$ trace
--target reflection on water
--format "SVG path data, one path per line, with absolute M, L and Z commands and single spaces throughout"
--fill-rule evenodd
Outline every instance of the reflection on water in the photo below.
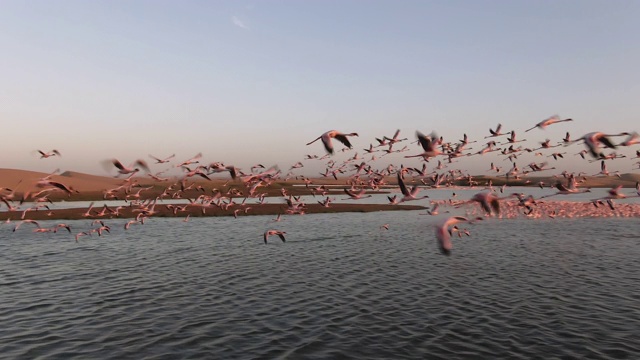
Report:
M 123 231 L 124 220 L 112 220 L 112 235 L 83 237 L 77 245 L 67 234 L 12 233 L 9 225 L 0 224 L 0 352 L 5 358 L 112 358 L 116 359 L 163 358 L 348 358 L 371 359 L 408 358 L 639 358 L 640 346 L 637 339 L 640 322 L 640 226 L 636 219 L 518 220 L 491 219 L 469 226 L 472 236 L 454 240 L 453 256 L 441 257 L 435 242 L 433 224 L 440 219 L 411 211 L 290 216 L 275 224 L 270 216 L 230 218 L 196 218 L 187 223 L 175 218 L 151 218 L 146 225 Z M 262 243 L 262 232 L 271 228 L 287 231 L 287 242 Z M 71 221 L 76 228 L 86 227 L 88 220 Z M 383 223 L 390 223 L 388 232 L 380 229 Z

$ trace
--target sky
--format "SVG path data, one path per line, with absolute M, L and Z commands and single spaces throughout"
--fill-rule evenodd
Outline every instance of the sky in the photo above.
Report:
M 392 136 L 396 129 L 413 142 L 416 130 L 427 134 L 434 131 L 448 141 L 458 141 L 464 133 L 477 142 L 471 151 L 481 150 L 481 142 L 498 123 L 529 141 L 523 146 L 534 147 L 547 138 L 558 143 L 568 130 L 574 139 L 594 130 L 609 133 L 638 131 L 640 87 L 639 1 L 578 0 L 556 1 L 361 1 L 339 0 L 313 1 L 0 1 L 0 120 L 3 136 L 0 168 L 14 168 L 47 172 L 57 168 L 103 175 L 110 174 L 101 164 L 114 157 L 127 164 L 139 158 L 151 161 L 149 154 L 162 158 L 176 153 L 176 160 L 185 160 L 201 152 L 204 162 L 223 162 L 248 170 L 253 164 L 276 165 L 285 170 L 309 154 L 324 155 L 322 144 L 304 145 L 327 131 L 357 132 L 353 152 L 334 154 L 335 161 L 345 160 L 375 142 L 375 137 Z M 497 155 L 467 156 L 455 166 L 475 174 L 485 174 L 493 160 L 508 169 L 510 163 Z M 577 144 L 565 149 L 567 155 L 556 166 L 573 171 L 598 172 L 599 166 L 572 155 L 585 147 Z M 382 168 L 388 164 L 412 166 L 420 163 L 402 156 L 421 153 L 419 146 L 404 141 L 411 151 L 380 157 L 375 166 Z M 574 120 L 523 134 L 524 130 L 555 113 Z M 325 161 L 307 160 L 298 173 L 313 176 L 324 169 Z M 632 160 L 612 162 L 611 169 L 632 173 Z M 59 150 L 63 157 L 41 159 L 36 150 Z M 532 161 L 553 160 L 523 156 L 521 167 Z M 639 147 L 618 150 L 632 155 Z M 160 165 L 153 165 L 154 172 L 166 169 Z

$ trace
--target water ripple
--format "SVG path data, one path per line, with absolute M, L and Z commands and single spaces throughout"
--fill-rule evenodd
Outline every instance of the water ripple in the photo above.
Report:
M 153 223 L 127 231 L 114 229 L 111 235 L 78 243 L 47 235 L 23 233 L 20 238 L 0 227 L 0 346 L 2 357 L 21 359 L 128 359 L 223 358 L 316 359 L 339 358 L 379 359 L 398 358 L 508 358 L 513 359 L 594 358 L 631 359 L 640 357 L 637 332 L 640 327 L 640 274 L 638 226 L 633 219 L 564 220 L 560 221 L 488 220 L 472 226 L 472 237 L 456 239 L 453 257 L 440 256 L 433 236 L 433 219 L 410 212 L 382 215 L 390 230 L 379 231 L 381 214 L 328 214 L 291 217 L 276 226 L 288 232 L 287 242 L 263 244 L 261 234 L 272 225 L 270 216 L 251 219 L 194 218 L 186 229 L 180 219 L 152 219 Z

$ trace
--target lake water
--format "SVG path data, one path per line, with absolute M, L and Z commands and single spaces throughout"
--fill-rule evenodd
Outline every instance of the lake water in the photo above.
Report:
M 77 244 L 69 233 L 32 233 L 27 224 L 14 233 L 10 224 L 0 225 L 0 359 L 165 359 L 188 358 L 229 359 L 381 359 L 414 358 L 446 359 L 463 358 L 558 359 L 640 359 L 640 224 L 637 218 L 577 219 L 488 219 L 469 226 L 471 237 L 455 238 L 452 257 L 441 256 L 436 244 L 433 224 L 443 218 L 418 215 L 424 211 L 322 214 L 284 217 L 278 224 L 270 216 L 195 218 L 186 223 L 180 218 L 155 218 L 124 231 L 125 220 L 110 220 L 112 234 L 80 238 Z M 261 235 L 267 228 L 287 231 L 287 243 L 273 236 L 265 246 Z M 89 219 L 68 222 L 77 232 L 90 227 Z M 41 226 L 55 225 L 56 221 L 43 221 Z M 388 222 L 388 231 L 379 228 Z

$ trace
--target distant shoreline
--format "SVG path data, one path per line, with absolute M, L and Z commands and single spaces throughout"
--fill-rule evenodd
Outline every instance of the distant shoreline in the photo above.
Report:
M 153 217 L 180 217 L 184 218 L 188 215 L 192 217 L 205 217 L 234 216 L 234 211 L 238 210 L 236 216 L 276 215 L 280 214 L 286 215 L 287 204 L 252 204 L 244 206 L 237 205 L 226 210 L 216 206 L 207 207 L 203 212 L 199 206 L 188 206 L 186 210 L 175 213 L 164 204 L 158 204 L 154 209 Z M 69 220 L 88 219 L 92 220 L 125 219 L 135 218 L 140 212 L 137 207 L 127 207 L 120 209 L 118 216 L 107 213 L 103 216 L 95 215 L 104 208 L 97 205 L 93 210 L 93 216 L 84 216 L 88 208 L 81 208 L 29 211 L 25 218 L 33 220 Z M 326 207 L 316 203 L 304 205 L 304 214 L 355 212 L 372 212 L 387 211 L 420 210 L 427 209 L 427 207 L 418 205 L 403 205 L 377 204 L 337 203 Z M 2 211 L 0 215 L 0 222 L 9 219 L 13 221 L 21 221 L 22 211 Z

